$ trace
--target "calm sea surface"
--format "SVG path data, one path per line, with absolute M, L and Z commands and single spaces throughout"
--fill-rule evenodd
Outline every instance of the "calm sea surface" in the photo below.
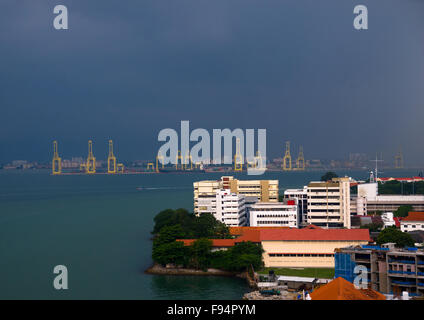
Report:
M 192 210 L 193 202 L 192 182 L 205 179 L 219 179 L 222 174 L 187 174 L 99 175 L 94 176 L 74 175 L 51 176 L 48 171 L 10 171 L 0 170 L 0 299 L 240 299 L 248 289 L 243 280 L 224 277 L 164 276 L 147 275 L 142 272 L 152 264 L 150 234 L 155 214 L 166 208 L 187 208 Z M 324 172 L 265 173 L 260 179 L 279 179 L 280 189 L 301 187 L 311 180 L 319 179 Z M 53 288 L 53 267 L 60 264 L 67 266 L 69 274 L 69 289 L 58 291 Z M 367 179 L 368 173 L 364 171 L 338 171 L 339 175 L 349 175 L 359 179 Z M 408 171 L 385 172 L 385 176 L 397 176 L 416 175 L 418 170 Z M 238 174 L 239 178 L 256 178 Z M 140 192 L 136 188 L 141 186 L 145 188 Z

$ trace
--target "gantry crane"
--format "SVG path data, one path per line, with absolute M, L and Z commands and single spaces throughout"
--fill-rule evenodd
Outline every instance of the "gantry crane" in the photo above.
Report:
M 188 170 L 188 166 L 190 166 L 190 170 L 194 169 L 193 168 L 192 156 L 191 155 L 188 150 L 187 152 L 184 159 L 184 169 L 187 170 Z
M 236 140 L 236 153 L 234 156 L 234 171 L 242 171 L 243 169 L 243 159 L 240 148 L 240 140 L 238 137 Z
M 290 143 L 288 140 L 286 143 L 285 157 L 284 155 L 283 162 L 283 170 L 286 171 L 291 171 L 292 169 L 292 160 L 290 152 Z
M 266 168 L 266 163 L 264 166 L 263 159 L 259 150 L 258 150 L 256 154 L 255 161 L 254 159 L 255 166 L 254 168 L 258 169 L 262 169 Z
M 123 164 L 122 163 L 118 163 L 117 166 L 117 172 L 123 174 L 125 170 L 125 168 Z
M 53 175 L 57 175 L 62 173 L 61 158 L 58 154 L 58 146 L 57 141 L 54 141 L 53 143 L 54 153 L 53 151 L 52 168 L 52 173 Z
M 297 156 L 296 164 L 297 170 L 304 171 L 305 169 L 305 161 L 303 151 L 303 146 L 300 146 L 299 149 L 298 158 Z
M 92 174 L 96 173 L 96 159 L 94 156 L 92 146 L 92 140 L 89 140 L 88 143 L 88 155 L 86 163 L 85 168 L 87 174 Z
M 113 141 L 111 140 L 109 140 L 109 153 L 107 161 L 108 165 L 108 174 L 116 174 L 117 172 L 117 161 L 115 155 L 114 157 L 113 148 Z
M 402 169 L 404 167 L 404 163 L 403 154 L 401 148 L 400 148 L 398 152 L 395 156 L 395 168 L 398 169 Z
M 153 162 L 149 162 L 148 164 L 147 162 L 147 170 L 146 168 L 147 171 L 152 170 L 150 171 L 155 171 L 154 164 Z
M 161 160 L 162 168 L 163 170 L 164 168 L 164 158 L 159 152 L 158 155 L 156 157 L 156 171 L 158 174 L 159 170 L 159 160 Z
M 177 171 L 178 169 L 178 165 L 180 159 L 181 165 L 181 170 L 183 170 L 183 159 L 181 153 L 181 152 L 179 149 L 176 156 L 176 160 L 175 167 Z

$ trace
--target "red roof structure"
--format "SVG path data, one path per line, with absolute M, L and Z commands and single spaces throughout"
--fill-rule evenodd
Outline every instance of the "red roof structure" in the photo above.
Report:
M 212 242 L 212 247 L 231 247 L 235 245 L 235 240 L 237 239 L 210 239 Z M 183 242 L 185 246 L 189 246 L 193 244 L 197 239 L 178 239 L 175 241 L 178 241 Z
M 409 212 L 407 217 L 403 218 L 402 221 L 424 221 L 424 212 Z
M 338 277 L 327 284 L 322 286 L 314 291 L 310 294 L 312 300 L 386 300 L 386 297 L 382 294 L 378 292 L 371 289 L 356 289 L 354 285 L 341 277 Z
M 309 229 L 305 228 L 303 229 L 299 229 L 291 228 L 293 229 L 279 230 L 260 230 L 260 240 L 263 241 L 371 241 L 368 229 Z
M 283 227 L 235 227 L 238 229 L 230 228 L 230 234 L 240 234 L 236 239 L 212 239 L 212 247 L 231 247 L 240 242 L 248 242 L 259 243 L 263 241 L 367 241 L 367 242 L 371 241 L 368 229 L 323 229 L 313 225 L 307 227 L 302 229 Z M 183 241 L 186 246 L 192 245 L 195 239 L 180 239 L 176 241 Z

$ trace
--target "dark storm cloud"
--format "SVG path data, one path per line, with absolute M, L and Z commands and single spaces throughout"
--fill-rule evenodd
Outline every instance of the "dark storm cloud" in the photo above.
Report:
M 389 158 L 401 144 L 408 162 L 418 162 L 423 155 L 420 147 L 424 94 L 422 88 L 424 81 L 424 3 L 420 1 L 349 1 L 324 0 L 276 1 L 228 0 L 82 1 L 5 1 L 0 4 L 0 162 L 17 158 L 49 159 L 51 139 L 59 139 L 63 157 L 86 154 L 86 140 L 94 139 L 98 159 L 105 153 L 109 136 L 115 140 L 121 159 L 151 158 L 157 149 L 157 134 L 162 128 L 171 127 L 178 129 L 180 120 L 191 120 L 191 128 L 268 128 L 268 150 L 272 157 L 281 154 L 284 140 L 289 139 L 295 144 L 304 144 L 306 157 L 342 157 L 351 152 L 383 152 Z M 358 4 L 367 4 L 370 17 L 369 30 L 362 32 L 353 30 L 353 7 Z M 53 7 L 58 4 L 68 5 L 70 30 L 58 31 L 53 29 Z

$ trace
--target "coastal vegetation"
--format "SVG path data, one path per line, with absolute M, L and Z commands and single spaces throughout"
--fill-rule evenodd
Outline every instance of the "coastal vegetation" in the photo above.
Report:
M 396 227 L 392 226 L 388 227 L 381 231 L 377 238 L 377 244 L 380 245 L 386 243 L 395 243 L 395 246 L 401 248 L 409 246 L 414 246 L 414 241 L 410 234 L 403 232 L 399 230 Z
M 218 221 L 210 214 L 202 214 L 198 217 L 184 209 L 178 209 L 176 210 L 168 209 L 159 213 L 154 219 L 155 225 L 152 233 L 154 234 L 152 256 L 153 260 L 160 265 L 172 264 L 176 266 L 205 270 L 212 268 L 234 272 L 240 272 L 245 271 L 251 266 L 255 269 L 263 267 L 262 256 L 263 249 L 261 245 L 249 242 L 242 242 L 225 250 L 212 251 L 212 239 L 228 239 L 232 238 L 230 234 L 229 229 L 226 225 Z M 181 241 L 175 241 L 178 239 L 194 239 L 195 241 L 190 245 L 186 245 Z

